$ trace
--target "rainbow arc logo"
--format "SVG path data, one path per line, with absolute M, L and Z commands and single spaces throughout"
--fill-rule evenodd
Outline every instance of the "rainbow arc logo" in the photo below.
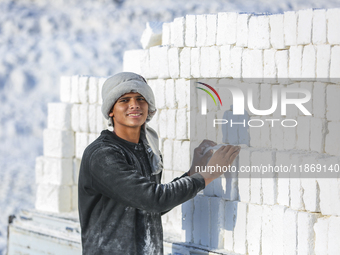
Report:
M 216 90 L 211 86 L 205 83 L 201 82 L 195 82 L 201 85 L 203 85 L 210 89 L 217 97 L 219 101 L 221 106 L 222 106 L 222 102 L 220 97 Z M 207 102 L 206 97 L 202 97 L 201 100 L 201 111 L 202 115 L 206 115 L 207 111 Z M 212 93 L 208 90 L 204 88 L 198 87 L 195 88 L 205 91 L 213 100 L 216 106 L 217 106 L 217 103 Z

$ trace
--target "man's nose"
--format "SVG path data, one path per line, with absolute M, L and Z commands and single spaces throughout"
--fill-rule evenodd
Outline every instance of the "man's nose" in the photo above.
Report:
M 139 105 L 139 101 L 136 99 L 131 99 L 130 102 L 130 108 L 139 108 L 140 106 Z

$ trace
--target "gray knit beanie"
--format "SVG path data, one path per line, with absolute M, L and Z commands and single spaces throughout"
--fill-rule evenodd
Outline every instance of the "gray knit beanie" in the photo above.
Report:
M 109 119 L 109 113 L 113 106 L 120 97 L 127 93 L 133 92 L 141 94 L 144 97 L 148 104 L 148 114 L 146 122 L 150 121 L 156 112 L 155 101 L 154 95 L 152 90 L 143 77 L 137 74 L 130 72 L 122 72 L 108 78 L 104 83 L 102 89 L 102 97 L 103 103 L 101 109 L 103 114 L 106 119 Z M 113 125 L 113 122 L 109 120 L 109 125 Z
M 146 122 L 150 121 L 156 112 L 155 101 L 154 95 L 152 90 L 143 77 L 137 74 L 130 72 L 122 72 L 108 78 L 104 83 L 102 89 L 102 96 L 103 102 L 101 110 L 105 118 L 109 120 L 109 125 L 113 126 L 112 118 L 109 118 L 109 113 L 113 106 L 120 97 L 126 93 L 135 92 L 140 94 L 144 97 L 148 104 L 148 114 Z M 162 171 L 163 167 L 162 159 L 160 155 L 159 146 L 159 141 L 157 133 L 153 129 L 147 125 L 143 125 L 141 131 L 141 139 L 146 147 L 149 154 L 149 151 L 149 147 L 153 153 L 151 153 L 151 157 L 152 175 L 158 174 Z

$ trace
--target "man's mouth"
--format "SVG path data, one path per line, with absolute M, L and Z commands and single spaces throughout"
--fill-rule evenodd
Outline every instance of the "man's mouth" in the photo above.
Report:
M 143 114 L 140 113 L 130 113 L 132 114 L 128 114 L 128 116 L 139 116 Z

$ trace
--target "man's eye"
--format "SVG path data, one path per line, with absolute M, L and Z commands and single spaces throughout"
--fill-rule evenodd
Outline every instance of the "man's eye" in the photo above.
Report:
M 138 100 L 145 100 L 145 98 L 138 98 Z

